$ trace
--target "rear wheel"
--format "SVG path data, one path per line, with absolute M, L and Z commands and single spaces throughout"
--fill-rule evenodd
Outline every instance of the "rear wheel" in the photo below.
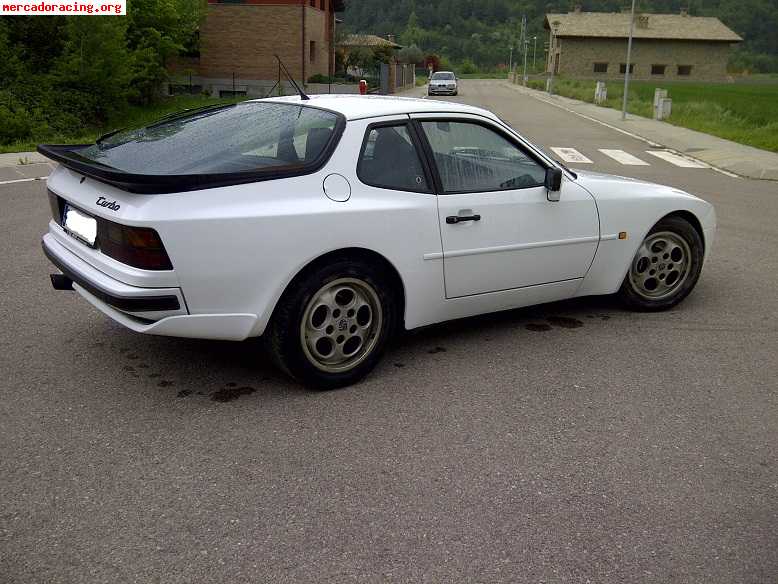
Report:
M 697 230 L 687 221 L 680 217 L 668 217 L 658 222 L 647 235 L 635 254 L 627 274 L 618 293 L 623 302 L 632 309 L 644 311 L 655 311 L 669 309 L 683 300 L 691 291 L 698 281 L 702 266 L 704 253 L 704 244 Z
M 281 300 L 271 323 L 267 337 L 273 356 L 282 369 L 301 382 L 315 389 L 331 389 L 352 384 L 363 378 L 377 363 L 396 326 L 398 309 L 391 281 L 381 269 L 359 261 L 342 259 L 310 271 L 294 284 Z

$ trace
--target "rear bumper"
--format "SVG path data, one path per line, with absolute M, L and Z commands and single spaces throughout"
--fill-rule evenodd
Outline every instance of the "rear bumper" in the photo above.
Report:
M 106 286 L 91 278 L 65 259 L 62 250 L 56 251 L 43 238 L 42 245 L 44 253 L 47 257 L 73 284 L 78 286 L 106 304 L 122 311 L 138 313 L 143 312 L 177 312 L 182 308 L 177 295 L 173 294 L 157 294 L 149 291 L 148 295 L 125 295 L 117 290 L 115 286 Z
M 156 288 L 132 286 L 119 281 L 97 269 L 64 246 L 49 232 L 43 237 L 42 245 L 45 256 L 73 283 L 73 289 L 104 314 L 126 327 L 140 333 L 180 337 L 228 340 L 242 340 L 250 336 L 258 317 L 253 314 L 189 314 L 186 303 L 180 288 Z

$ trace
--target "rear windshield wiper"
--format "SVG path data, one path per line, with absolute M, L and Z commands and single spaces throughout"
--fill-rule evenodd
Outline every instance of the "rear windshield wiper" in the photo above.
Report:
M 225 109 L 236 104 L 211 104 L 209 105 L 193 108 L 188 108 L 167 114 L 158 119 L 145 127 L 152 128 L 176 119 L 200 112 L 217 111 L 221 109 Z M 123 127 L 109 132 L 100 136 L 96 139 L 95 144 L 99 145 L 107 139 L 129 128 Z
M 127 129 L 126 127 L 122 127 L 122 128 L 117 129 L 104 134 L 100 136 L 96 139 L 95 144 L 99 145 L 100 144 L 105 140 Z
M 235 102 L 228 104 L 214 104 L 193 108 L 188 108 L 175 112 L 170 113 L 156 120 L 152 123 L 146 126 L 146 128 L 153 128 L 173 120 L 188 116 L 196 113 L 216 111 L 236 106 Z

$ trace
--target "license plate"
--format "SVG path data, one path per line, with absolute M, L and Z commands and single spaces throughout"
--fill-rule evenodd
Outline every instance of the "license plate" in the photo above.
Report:
M 90 246 L 94 246 L 97 233 L 97 223 L 95 218 L 84 213 L 66 204 L 64 209 L 63 218 L 63 228 L 71 235 L 82 241 Z

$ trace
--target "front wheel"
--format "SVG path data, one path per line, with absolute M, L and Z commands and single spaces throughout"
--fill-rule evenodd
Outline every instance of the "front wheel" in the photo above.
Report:
M 332 389 L 352 384 L 360 380 L 374 368 L 395 328 L 398 317 L 396 297 L 391 281 L 381 269 L 363 262 L 343 258 L 324 265 L 307 273 L 283 296 L 275 313 L 266 336 L 272 356 L 282 369 L 301 382 L 315 389 Z
M 683 300 L 691 291 L 698 281 L 702 267 L 704 254 L 704 244 L 697 230 L 687 221 L 680 217 L 667 217 L 658 222 L 649 232 L 635 254 L 618 294 L 621 299 L 629 308 L 642 311 L 656 311 L 669 309 Z

